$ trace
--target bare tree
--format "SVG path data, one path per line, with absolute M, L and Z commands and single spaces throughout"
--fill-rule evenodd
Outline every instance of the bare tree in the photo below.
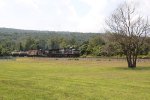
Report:
M 133 68 L 135 68 L 136 67 L 137 57 L 139 53 L 140 49 L 143 44 L 145 39 L 150 31 L 150 26 L 148 21 L 148 17 L 145 21 L 145 18 L 140 16 L 136 11 L 135 6 L 132 5 L 125 2 L 117 8 L 113 14 L 106 20 L 106 24 L 108 25 L 109 31 L 110 31 L 112 35 L 111 35 L 116 42 L 120 44 L 124 54 L 126 55 L 127 63 L 128 63 L 128 67 Z

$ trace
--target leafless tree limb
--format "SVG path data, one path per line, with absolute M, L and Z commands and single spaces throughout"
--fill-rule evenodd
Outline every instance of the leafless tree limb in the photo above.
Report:
M 129 5 L 126 1 L 125 3 L 118 7 L 112 15 L 106 21 L 107 26 L 108 26 L 110 31 L 112 34 L 112 35 L 116 41 L 117 42 L 121 45 L 123 51 L 126 56 L 128 64 L 128 67 L 132 67 L 132 68 L 136 67 L 136 63 L 137 57 L 139 53 L 140 48 L 143 44 L 145 39 L 149 33 L 150 31 L 150 26 L 148 18 L 146 20 L 142 17 L 136 13 L 136 9 L 135 6 L 131 5 Z

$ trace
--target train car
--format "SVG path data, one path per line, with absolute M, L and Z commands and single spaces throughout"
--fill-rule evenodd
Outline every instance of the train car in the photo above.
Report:
M 71 48 L 67 49 L 69 48 L 65 49 L 64 48 L 62 49 L 53 49 L 49 50 L 49 52 L 48 56 L 51 57 L 79 57 L 80 55 L 80 54 L 79 50 L 73 49 Z
M 12 56 L 17 57 L 22 57 L 27 56 L 27 52 L 23 51 L 15 51 L 11 53 Z
M 46 55 L 44 50 L 30 50 L 28 51 L 27 52 L 27 56 L 30 57 L 41 57 L 48 56 Z

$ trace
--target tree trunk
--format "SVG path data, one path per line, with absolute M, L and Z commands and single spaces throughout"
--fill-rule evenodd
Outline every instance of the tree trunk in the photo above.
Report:
M 128 64 L 128 67 L 131 68 L 136 68 L 136 63 L 135 63 L 132 62 Z
M 129 62 L 128 63 L 128 68 L 136 68 L 136 62 L 131 62 L 133 61 Z
M 128 68 L 136 68 L 136 64 L 137 58 L 135 57 L 132 58 L 131 55 L 126 55 L 127 62 L 128 64 Z

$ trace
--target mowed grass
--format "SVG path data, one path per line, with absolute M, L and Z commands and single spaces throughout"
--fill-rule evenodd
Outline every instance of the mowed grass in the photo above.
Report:
M 103 60 L 99 61 L 95 60 L 77 60 L 45 59 L 41 59 L 35 58 L 37 59 L 27 58 L 18 58 L 15 60 L 1 60 L 0 63 L 0 100 L 150 100 L 150 62 L 148 61 L 139 62 L 137 68 L 133 70 L 134 69 L 128 69 L 125 61 L 108 61 Z

